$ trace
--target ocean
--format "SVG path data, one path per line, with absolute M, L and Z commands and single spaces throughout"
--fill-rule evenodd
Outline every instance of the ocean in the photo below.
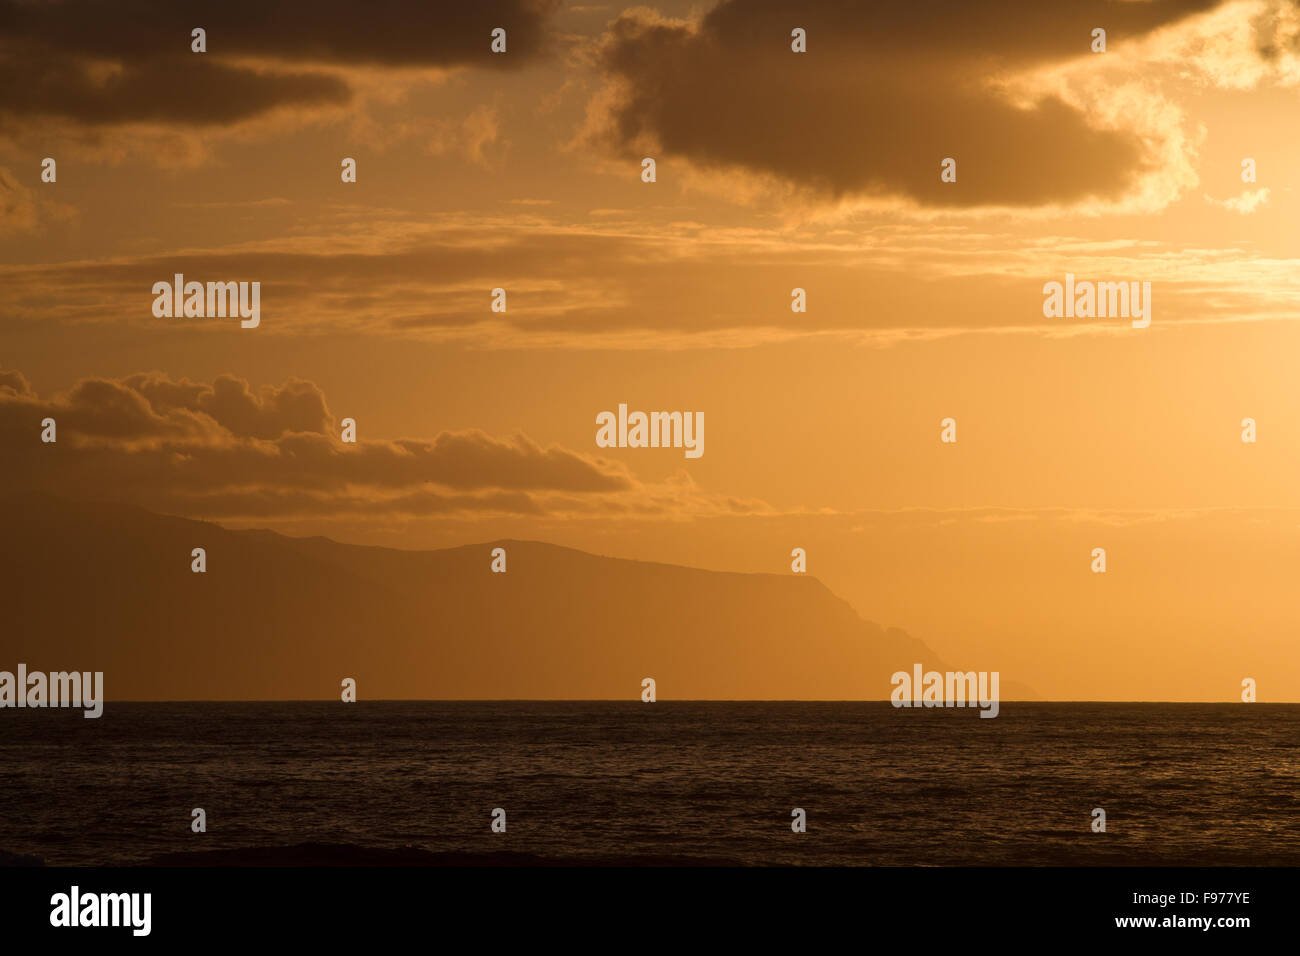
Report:
M 79 710 L 8 710 L 0 715 L 0 853 L 40 857 L 48 865 L 279 863 L 653 863 L 767 865 L 1300 865 L 1300 706 L 1259 704 L 1003 703 L 997 719 L 980 719 L 977 709 L 896 709 L 883 702 L 362 702 L 108 703 L 100 719 L 85 720 Z M 192 809 L 205 810 L 207 833 L 191 832 Z M 1093 808 L 1105 809 L 1106 833 L 1092 832 Z M 805 810 L 807 832 L 791 831 L 793 809 Z M 505 810 L 505 833 L 491 830 L 495 808 Z

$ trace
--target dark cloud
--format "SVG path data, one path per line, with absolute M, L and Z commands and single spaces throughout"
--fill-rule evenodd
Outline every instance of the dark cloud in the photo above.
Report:
M 12 118 L 55 117 L 87 125 L 111 125 L 132 122 L 152 122 L 197 126 L 232 123 L 283 106 L 311 107 L 346 104 L 352 97 L 346 82 L 332 75 L 237 68 L 191 56 L 177 56 L 124 65 L 110 72 L 99 72 L 70 57 L 50 58 L 43 54 L 0 55 L 0 113 Z
M 122 381 L 122 386 L 136 393 L 153 408 L 164 414 L 177 411 L 204 413 L 234 436 L 273 440 L 291 432 L 326 434 L 332 430 L 333 422 L 321 391 L 310 382 L 295 380 L 280 386 L 263 386 L 256 395 L 246 382 L 229 375 L 218 376 L 211 385 L 173 380 L 159 373 L 133 375 Z
M 414 4 L 380 0 L 359 4 L 325 0 L 244 0 L 196 6 L 160 0 L 123 0 L 113 3 L 0 0 L 0 130 L 26 118 L 49 117 L 95 126 L 139 122 L 197 125 L 230 124 L 281 107 L 339 106 L 352 98 L 345 80 L 322 70 L 350 65 L 517 68 L 543 52 L 552 0 L 485 0 L 471 4 Z M 496 27 L 507 29 L 507 54 L 490 53 L 490 33 Z M 207 53 L 191 53 L 191 31 L 197 26 L 207 32 Z M 226 62 L 233 58 L 258 58 L 258 66 Z
M 1022 65 L 1057 60 L 1087 51 L 1092 28 L 1105 27 L 1111 41 L 1119 43 L 1196 12 L 1215 8 L 1223 0 L 1080 0 L 1067 4 L 1042 3 L 1038 0 L 1001 0 L 996 4 L 973 3 L 968 0 L 875 0 L 869 4 L 848 0 L 818 0 L 793 6 L 785 0 L 722 0 L 703 17 L 703 34 L 720 43 L 754 49 L 773 46 L 788 53 L 790 30 L 797 25 L 809 31 L 809 49 L 878 62 L 921 67 L 918 56 L 934 61 L 959 59 Z
M 192 29 L 200 27 L 206 31 L 208 56 L 233 55 L 327 64 L 367 64 L 393 66 L 438 66 L 473 65 L 509 69 L 543 50 L 548 17 L 558 5 L 557 0 L 476 0 L 472 3 L 412 3 L 407 0 L 234 0 L 187 5 L 168 0 L 116 0 L 110 4 L 85 0 L 3 0 L 0 4 L 0 33 L 24 47 L 36 46 L 82 57 L 142 61 L 190 51 Z M 507 54 L 490 53 L 490 32 L 499 26 L 508 32 Z
M 992 75 L 1088 54 L 1091 29 L 1104 26 L 1111 46 L 1215 4 L 1216 0 L 1178 2 L 1059 4 L 1020 0 L 988 6 L 957 0 L 930 3 L 896 0 L 867 4 L 819 2 L 792 7 L 774 0 L 724 0 L 694 26 L 663 20 L 641 9 L 626 13 L 612 24 L 603 42 L 599 63 L 622 91 L 602 131 L 610 145 L 632 158 L 647 141 L 661 149 L 660 163 L 679 155 L 706 167 L 741 169 L 776 176 L 834 198 L 859 194 L 899 195 L 926 205 L 1025 205 L 1121 194 L 1146 167 L 1141 141 L 1129 132 L 1094 128 L 1086 115 L 1052 95 L 1022 109 L 986 82 Z M 941 184 L 938 165 L 943 157 L 957 158 L 959 186 Z M 808 53 L 790 52 L 790 31 L 798 25 L 808 32 Z
M 295 381 L 255 391 L 244 381 L 223 375 L 210 384 L 174 380 L 156 372 L 119 379 L 84 379 L 63 396 L 42 400 L 18 372 L 0 371 L 0 440 L 7 464 L 0 476 L 0 490 L 42 490 L 71 497 L 123 500 L 161 511 L 205 515 L 370 514 L 438 514 L 457 512 L 542 513 L 538 495 L 578 496 L 629 491 L 635 485 L 623 468 L 559 447 L 543 447 L 523 436 L 502 440 L 478 431 L 444 432 L 431 440 L 364 440 L 344 445 L 321 391 L 311 382 Z M 56 420 L 58 443 L 41 443 L 41 421 L 48 417 Z

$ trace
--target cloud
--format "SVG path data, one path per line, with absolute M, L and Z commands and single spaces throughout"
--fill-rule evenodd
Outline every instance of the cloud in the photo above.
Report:
M 1288 87 L 1300 84 L 1300 8 L 1291 0 L 1235 0 L 1197 18 L 1194 29 L 1158 30 L 1143 46 L 1142 57 L 1147 63 L 1174 66 L 1183 75 L 1201 85 L 1221 89 L 1247 90 L 1270 84 Z
M 125 64 L 98 71 L 72 59 L 48 59 L 39 53 L 9 54 L 0 60 L 0 112 L 17 119 L 55 118 L 91 126 L 146 122 L 190 126 L 231 124 L 284 106 L 307 107 L 345 105 L 352 95 L 346 83 L 338 77 L 322 74 L 236 68 L 191 55 L 146 60 L 137 64 Z
M 1267 204 L 1271 191 L 1267 188 L 1243 191 L 1240 195 L 1224 200 L 1219 200 L 1205 194 L 1204 198 L 1212 204 L 1244 215 L 1250 214 Z
M 326 435 L 332 430 L 333 421 L 320 390 L 309 382 L 294 380 L 280 386 L 264 386 L 255 394 L 246 382 L 229 375 L 218 376 L 211 385 L 173 380 L 159 373 L 129 375 L 117 387 L 136 394 L 161 415 L 176 413 L 197 413 L 209 416 L 220 427 L 236 437 L 275 440 L 295 431 Z M 74 397 L 91 383 L 83 382 L 71 393 Z M 101 386 L 113 383 L 94 383 Z
M 7 390 L 17 396 L 34 396 L 34 392 L 25 377 L 19 371 L 0 369 L 0 390 Z
M 0 370 L 0 443 L 6 451 L 6 467 L 0 474 L 0 491 L 41 490 L 66 497 L 123 500 L 159 511 L 199 517 L 264 518 L 338 517 L 377 514 L 412 517 L 494 515 L 571 516 L 732 514 L 766 509 L 763 503 L 706 494 L 684 475 L 656 485 L 638 482 L 623 465 L 555 445 L 544 446 L 523 435 L 500 439 L 478 430 L 444 431 L 431 439 L 342 441 L 323 394 L 313 383 L 297 380 L 254 390 L 247 382 L 224 374 L 209 384 L 175 379 L 154 371 L 120 379 L 88 378 L 53 399 L 38 396 L 19 372 Z M 55 418 L 58 441 L 47 445 L 39 439 L 44 418 Z
M 610 84 L 594 103 L 588 137 L 627 159 L 656 155 L 662 180 L 678 159 L 692 167 L 763 177 L 831 203 L 865 196 L 926 207 L 1027 207 L 1121 197 L 1165 156 L 1142 128 L 1121 116 L 1098 116 L 1064 90 L 1011 82 L 1045 68 L 1078 62 L 1078 70 L 1091 70 L 1090 29 L 1105 23 L 1111 48 L 1215 4 L 1211 1 L 1055 5 L 1022 0 L 1000 6 L 996 13 L 961 0 L 924 4 L 901 0 L 860 6 L 818 1 L 793 11 L 775 0 L 723 0 L 697 21 L 670 20 L 643 9 L 626 12 L 611 24 L 596 60 Z M 940 182 L 940 161 L 947 156 L 958 160 L 958 184 Z M 807 30 L 808 53 L 790 52 L 792 26 Z
M 426 147 L 431 155 L 439 156 L 457 154 L 479 165 L 490 166 L 492 155 L 491 147 L 498 147 L 501 123 L 495 107 L 479 106 L 461 120 L 442 120 L 435 123 Z
M 0 237 L 20 233 L 38 231 L 50 220 L 70 220 L 76 215 L 75 209 L 67 204 L 56 202 L 44 197 L 38 198 L 40 192 L 22 184 L 12 170 L 6 167 L 0 167 Z
M 1042 284 L 1070 272 L 1082 277 L 1130 277 L 1152 282 L 1160 323 L 1271 320 L 1293 314 L 1300 302 L 1293 280 L 1297 259 L 1248 248 L 1208 249 L 1188 242 L 1106 238 L 916 221 L 879 226 L 868 232 L 822 228 L 699 227 L 690 223 L 602 220 L 580 224 L 521 212 L 513 215 L 418 217 L 371 209 L 365 222 L 349 209 L 338 220 L 320 219 L 309 234 L 159 255 L 0 267 L 0 310 L 12 324 L 45 329 L 89 323 L 133 326 L 154 335 L 310 335 L 355 331 L 479 348 L 664 349 L 743 348 L 811 339 L 880 345 L 983 331 L 1062 335 L 1126 330 L 1128 324 L 1044 321 Z M 260 280 L 261 324 L 255 332 L 240 330 L 237 319 L 153 317 L 151 286 L 180 272 L 192 281 Z M 809 291 L 809 312 L 792 313 L 790 293 L 796 285 Z M 490 289 L 506 288 L 508 311 L 492 313 Z
M 376 67 L 388 69 L 521 68 L 544 52 L 552 0 L 488 0 L 472 4 L 410 4 L 381 0 L 360 6 L 335 0 L 237 0 L 207 7 L 201 14 L 167 0 L 123 0 L 117 3 L 0 1 L 0 127 L 8 132 L 54 121 L 94 130 L 129 124 L 160 124 L 179 127 L 225 127 L 283 108 L 300 110 L 345 106 L 354 99 L 349 70 Z M 507 29 L 507 54 L 491 54 L 490 33 L 496 26 Z M 191 52 L 191 30 L 206 29 L 207 53 Z
M 129 59 L 135 62 L 167 57 L 170 50 L 189 51 L 194 27 L 206 29 L 209 55 L 226 54 L 308 63 L 407 66 L 476 65 L 507 69 L 541 53 L 546 37 L 546 21 L 558 4 L 552 0 L 479 0 L 472 4 L 413 4 L 400 0 L 368 0 L 362 6 L 348 0 L 228 0 L 206 6 L 201 13 L 167 0 L 118 0 L 111 4 L 73 0 L 3 0 L 0 4 L 0 26 L 16 44 L 94 59 Z M 508 33 L 508 53 L 503 56 L 490 53 L 490 32 L 500 26 Z
M 31 191 L 16 180 L 11 170 L 0 166 L 0 234 L 24 231 L 33 228 L 37 223 L 36 203 Z

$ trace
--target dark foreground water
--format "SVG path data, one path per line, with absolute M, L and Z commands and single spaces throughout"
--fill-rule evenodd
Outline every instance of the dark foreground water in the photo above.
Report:
M 48 865 L 162 862 L 452 862 L 481 861 L 729 862 L 745 864 L 1300 864 L 1300 705 L 1004 704 L 998 719 L 979 719 L 975 710 L 896 710 L 885 703 L 362 702 L 358 703 L 109 704 L 98 721 L 71 710 L 0 711 L 0 851 L 42 856 Z M 208 833 L 191 833 L 191 809 L 206 809 Z M 807 811 L 807 833 L 791 832 L 791 809 Z M 1107 833 L 1089 830 L 1094 807 L 1107 811 Z M 492 810 L 506 809 L 507 833 L 490 832 Z

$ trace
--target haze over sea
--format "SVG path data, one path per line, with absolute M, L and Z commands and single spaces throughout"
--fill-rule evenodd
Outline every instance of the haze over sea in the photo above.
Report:
M 998 719 L 978 719 L 978 709 L 894 709 L 886 702 L 364 702 L 108 703 L 100 720 L 84 720 L 79 710 L 13 710 L 0 714 L 0 853 L 41 856 L 48 865 L 268 862 L 640 862 L 859 865 L 1101 864 L 1300 865 L 1300 705 L 1224 704 L 1003 703 Z M 207 811 L 207 833 L 191 833 L 191 809 Z M 807 833 L 791 832 L 791 809 L 807 810 Z M 507 833 L 490 832 L 492 809 L 507 811 Z M 1089 830 L 1095 807 L 1107 810 L 1107 833 Z

